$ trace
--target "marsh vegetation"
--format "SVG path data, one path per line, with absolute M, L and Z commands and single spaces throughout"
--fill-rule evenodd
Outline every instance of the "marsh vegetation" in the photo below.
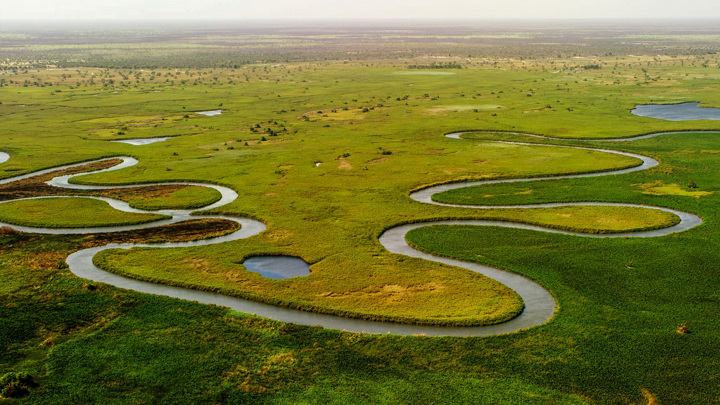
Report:
M 140 163 L 126 169 L 75 178 L 83 184 L 134 184 L 183 181 L 220 184 L 238 192 L 238 200 L 207 213 L 256 218 L 267 224 L 267 230 L 248 239 L 196 248 L 109 250 L 95 257 L 100 267 L 131 277 L 221 292 L 285 306 L 358 318 L 433 325 L 493 324 L 514 317 L 526 304 L 502 284 L 465 270 L 388 253 L 377 241 L 384 230 L 398 224 L 455 218 L 521 222 L 597 233 L 663 227 L 678 221 L 671 214 L 639 207 L 570 207 L 478 210 L 421 204 L 407 197 L 411 191 L 441 183 L 607 171 L 639 165 L 635 158 L 595 151 L 504 143 L 495 141 L 571 145 L 620 150 L 650 156 L 661 162 L 654 169 L 622 175 L 480 186 L 435 195 L 436 200 L 464 204 L 505 205 L 551 202 L 605 201 L 667 207 L 700 215 L 705 223 L 691 230 L 657 239 L 629 238 L 602 240 L 524 230 L 486 227 L 430 227 L 412 232 L 407 240 L 424 250 L 507 269 L 537 280 L 557 297 L 558 311 L 550 323 L 513 334 L 481 338 L 365 335 L 276 322 L 211 306 L 123 290 L 73 276 L 64 262 L 69 253 L 101 242 L 185 239 L 232 231 L 233 226 L 215 219 L 115 235 L 73 236 L 33 235 L 0 228 L 0 323 L 0 374 L 29 372 L 39 386 L 28 388 L 27 403 L 116 401 L 182 403 L 394 402 L 415 403 L 432 391 L 437 403 L 648 403 L 648 395 L 661 403 L 703 404 L 720 395 L 713 378 L 718 365 L 717 273 L 718 135 L 702 131 L 720 129 L 716 121 L 664 121 L 630 114 L 635 105 L 695 102 L 719 108 L 717 30 L 697 25 L 691 36 L 668 33 L 652 27 L 605 29 L 601 35 L 531 26 L 524 30 L 456 28 L 397 32 L 380 42 L 384 30 L 275 36 L 227 29 L 190 41 L 187 34 L 143 39 L 131 33 L 114 41 L 97 35 L 78 47 L 72 35 L 54 37 L 17 30 L 15 37 L 4 31 L 0 80 L 1 149 L 11 157 L 0 165 L 0 177 L 7 178 L 47 168 L 112 156 L 134 156 Z M 84 197 L 0 203 L 0 216 L 44 226 L 88 225 L 131 220 Z M 174 185 L 81 193 L 120 199 L 142 209 L 194 209 L 219 200 L 215 189 Z M 274 281 L 242 267 L 247 257 L 284 254 L 310 263 L 310 275 Z M 1 200 L 60 194 L 42 181 L 0 185 Z M 690 132 L 612 144 L 601 139 L 665 131 Z M 142 147 L 107 140 L 168 138 Z M 458 141 L 442 135 L 463 130 L 480 130 Z M 561 139 L 534 138 L 520 133 L 547 135 Z M 208 116 L 195 113 L 216 110 L 223 114 Z M 137 49 L 156 49 L 152 56 Z

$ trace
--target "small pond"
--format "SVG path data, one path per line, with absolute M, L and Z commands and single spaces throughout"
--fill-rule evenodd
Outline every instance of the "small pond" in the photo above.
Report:
M 264 277 L 274 279 L 284 279 L 301 276 L 306 276 L 311 273 L 308 263 L 299 258 L 286 256 L 254 256 L 246 259 L 243 264 L 247 270 L 256 272 Z
M 222 114 L 222 110 L 211 110 L 209 111 L 202 111 L 196 112 L 194 113 L 199 114 L 207 116 L 214 116 Z
M 164 141 L 172 137 L 156 137 L 154 138 L 146 138 L 134 139 L 114 140 L 110 142 L 123 143 L 133 145 L 145 145 Z
M 693 101 L 688 103 L 674 104 L 660 104 L 638 105 L 631 112 L 635 115 L 672 121 L 701 120 L 720 120 L 720 109 L 716 108 L 711 108 L 699 107 L 699 103 Z

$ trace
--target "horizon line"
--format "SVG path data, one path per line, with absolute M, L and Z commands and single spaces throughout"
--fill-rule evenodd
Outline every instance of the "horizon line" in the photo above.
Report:
M 684 16 L 680 17 L 666 16 L 657 16 L 645 17 L 631 16 L 621 17 L 556 17 L 552 18 L 518 17 L 488 17 L 484 18 L 452 17 L 321 17 L 311 18 L 277 17 L 269 18 L 265 17 L 229 18 L 140 18 L 76 18 L 72 19 L 64 18 L 6 18 L 0 17 L 0 21 L 7 22 L 21 22 L 25 23 L 42 22 L 58 22 L 62 23 L 85 22 L 129 22 L 134 23 L 157 22 L 242 22 L 252 21 L 265 22 L 269 21 L 286 22 L 314 22 L 321 21 L 325 22 L 370 21 L 472 21 L 484 22 L 491 21 L 535 21 L 539 22 L 572 21 L 630 21 L 634 20 L 647 21 L 683 21 L 706 20 L 720 20 L 720 16 Z

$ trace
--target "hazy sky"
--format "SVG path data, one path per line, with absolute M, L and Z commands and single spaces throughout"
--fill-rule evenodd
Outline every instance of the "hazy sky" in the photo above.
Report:
M 483 0 L 63 0 L 0 0 L 0 21 L 19 20 L 115 19 L 146 20 L 203 19 L 314 19 L 381 18 L 452 18 L 471 19 L 504 18 L 666 18 L 720 17 L 720 0 Z

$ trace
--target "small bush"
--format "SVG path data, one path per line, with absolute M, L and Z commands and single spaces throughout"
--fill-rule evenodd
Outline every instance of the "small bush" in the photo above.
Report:
M 0 377 L 0 395 L 6 398 L 18 398 L 23 396 L 29 394 L 29 389 L 37 386 L 32 376 L 24 372 L 9 372 Z
M 28 388 L 17 382 L 13 381 L 6 385 L 1 392 L 3 397 L 8 398 L 18 398 L 29 394 Z
M 0 227 L 0 236 L 10 236 L 14 235 L 19 234 L 19 231 L 9 226 L 4 226 Z

